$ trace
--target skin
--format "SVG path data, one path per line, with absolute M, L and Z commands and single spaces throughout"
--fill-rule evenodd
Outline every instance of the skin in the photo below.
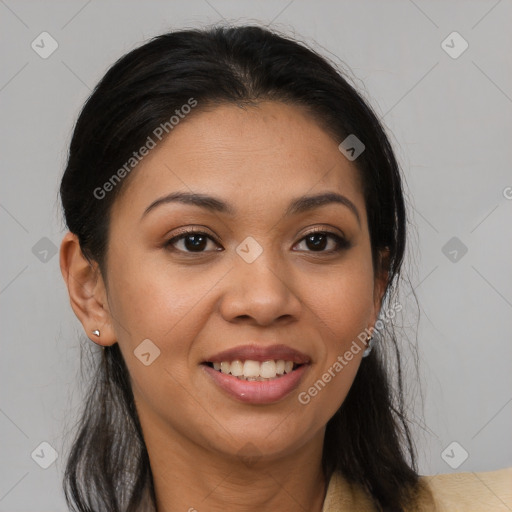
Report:
M 264 101 L 256 106 L 223 105 L 195 113 L 185 120 L 137 166 L 113 206 L 108 247 L 106 280 L 82 255 L 75 235 L 67 233 L 61 245 L 61 268 L 68 287 L 71 304 L 90 339 L 104 346 L 118 342 L 128 368 L 152 468 L 159 511 L 224 511 L 228 502 L 237 511 L 283 510 L 321 511 L 327 487 L 320 465 L 325 425 L 345 399 L 361 362 L 362 350 L 305 406 L 297 400 L 298 393 L 309 388 L 345 353 L 363 330 L 375 324 L 388 277 L 385 271 L 374 272 L 364 199 L 356 167 L 339 152 L 338 143 L 299 107 Z M 230 397 L 214 385 L 200 364 L 210 355 L 251 341 L 262 345 L 287 344 L 308 355 L 312 361 L 297 390 L 275 404 L 249 405 Z M 206 193 L 224 200 L 237 211 L 234 216 L 180 203 L 169 203 L 156 207 L 141 219 L 146 208 L 158 198 L 175 191 Z M 333 203 L 288 218 L 283 214 L 292 198 L 332 191 L 347 197 L 355 206 L 361 220 L 345 205 Z M 351 247 L 328 253 L 338 246 L 333 238 L 318 250 L 303 238 L 315 227 L 346 237 Z M 199 254 L 183 239 L 166 248 L 165 244 L 184 227 L 194 227 L 211 237 Z M 235 248 L 249 235 L 264 249 L 261 255 L 250 265 L 236 253 Z M 160 349 L 160 355 L 147 367 L 132 353 L 144 339 L 149 339 Z M 90 333 L 95 329 L 102 331 L 99 339 Z

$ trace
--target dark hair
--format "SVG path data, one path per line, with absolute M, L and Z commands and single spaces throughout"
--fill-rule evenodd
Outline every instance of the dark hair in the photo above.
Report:
M 199 105 L 191 115 L 208 105 L 224 103 L 242 104 L 268 100 L 280 101 L 304 107 L 339 143 L 353 133 L 365 144 L 365 150 L 354 162 L 361 176 L 366 206 L 374 266 L 379 265 L 379 250 L 389 248 L 389 278 L 385 301 L 395 292 L 405 250 L 406 216 L 400 171 L 388 139 L 376 115 L 336 66 L 302 43 L 257 26 L 216 26 L 203 29 L 177 31 L 161 35 L 125 55 L 110 68 L 87 101 L 76 123 L 60 191 L 67 226 L 78 238 L 84 256 L 97 263 L 102 274 L 106 275 L 105 257 L 111 207 L 128 178 L 117 184 L 101 200 L 95 191 L 102 187 L 162 123 L 166 123 L 174 112 L 193 98 Z M 327 424 L 322 462 L 327 479 L 336 471 L 368 493 L 378 510 L 401 511 L 411 504 L 422 487 L 417 470 L 416 456 L 405 412 L 400 355 L 393 329 L 381 331 L 381 343 L 363 360 L 344 403 Z M 77 434 L 68 459 L 64 480 L 66 500 L 73 510 L 111 512 L 140 510 L 145 499 L 155 506 L 151 468 L 135 405 L 127 369 L 118 344 L 105 348 L 91 385 Z M 396 358 L 395 366 L 388 365 L 382 346 L 389 345 Z M 391 371 L 397 384 L 392 386 Z

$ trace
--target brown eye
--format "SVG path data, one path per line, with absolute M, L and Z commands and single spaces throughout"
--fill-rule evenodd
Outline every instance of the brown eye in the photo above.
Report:
M 323 252 L 328 253 L 337 252 L 346 249 L 350 246 L 349 242 L 335 233 L 324 231 L 315 231 L 305 236 L 300 242 L 305 244 L 309 252 Z
M 203 235 L 199 234 L 194 234 L 190 235 L 187 235 L 183 238 L 185 249 L 195 252 L 204 250 L 207 245 L 207 237 Z
M 167 247 L 172 246 L 172 248 L 182 252 L 200 253 L 205 252 L 210 252 L 205 250 L 208 245 L 208 241 L 216 242 L 206 233 L 195 231 L 187 231 L 170 239 L 165 245 Z M 180 248 L 177 244 L 181 244 Z
M 321 251 L 325 250 L 325 249 L 328 244 L 329 238 L 327 234 L 321 233 L 315 233 L 317 234 L 308 235 L 305 239 L 306 244 L 309 249 L 316 251 Z

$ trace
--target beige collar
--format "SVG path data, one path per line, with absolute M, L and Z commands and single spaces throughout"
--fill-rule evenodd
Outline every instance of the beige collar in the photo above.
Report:
M 428 486 L 435 500 L 435 506 L 425 497 L 420 498 L 414 510 L 420 512 L 452 512 L 456 511 L 473 512 L 512 512 L 512 467 L 489 472 L 472 472 L 441 474 L 430 476 L 421 476 L 420 481 Z M 366 494 L 358 486 L 349 484 L 339 473 L 334 473 L 329 482 L 323 506 L 322 512 L 373 512 L 375 508 Z

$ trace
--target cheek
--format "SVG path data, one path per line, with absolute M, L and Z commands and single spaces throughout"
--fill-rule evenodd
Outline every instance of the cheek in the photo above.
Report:
M 111 311 L 120 349 L 127 365 L 137 402 L 146 415 L 160 409 L 169 414 L 166 404 L 180 404 L 180 412 L 186 417 L 194 414 L 194 402 L 184 390 L 183 383 L 187 378 L 189 370 L 188 366 L 191 341 L 196 338 L 204 323 L 204 319 L 201 315 L 201 300 L 218 280 L 205 274 L 202 279 L 192 279 L 190 273 L 182 272 L 146 257 L 145 264 L 140 264 L 137 258 L 119 258 L 116 267 L 109 273 Z M 146 347 L 152 362 L 146 366 L 140 358 L 139 346 Z
M 321 344 L 317 348 L 317 361 L 312 367 L 309 377 L 300 388 L 297 398 L 302 410 L 313 422 L 311 430 L 319 429 L 327 423 L 341 406 L 350 390 L 360 365 L 364 348 L 365 333 L 363 331 L 367 324 L 371 307 L 371 295 L 366 286 L 362 288 L 360 280 L 356 289 L 352 285 L 352 280 L 346 277 L 332 280 L 329 287 L 324 289 L 320 297 L 315 301 L 316 308 L 313 312 Z
M 149 339 L 162 349 L 172 343 L 173 352 L 186 348 L 186 340 L 195 334 L 194 329 L 199 330 L 201 322 L 193 322 L 193 316 L 197 321 L 201 311 L 201 300 L 216 283 L 214 277 L 205 272 L 201 279 L 193 278 L 192 273 L 197 273 L 198 269 L 181 271 L 169 265 L 162 265 L 162 257 L 152 259 L 147 257 L 143 264 L 137 257 L 129 258 L 117 258 L 117 264 L 109 274 L 109 304 L 120 344 L 127 348 L 135 349 L 143 340 Z
M 374 310 L 373 299 L 373 268 L 370 260 L 363 255 L 355 253 L 342 266 L 320 280 L 318 276 L 312 277 L 310 285 L 315 281 L 318 292 L 311 296 L 309 303 L 317 329 L 323 343 L 318 353 L 317 363 L 308 381 L 302 389 L 302 405 L 312 404 L 319 425 L 329 419 L 341 405 L 349 391 L 358 370 L 365 347 L 366 334 L 364 330 L 368 327 Z
M 311 290 L 318 290 L 314 295 L 310 292 L 310 306 L 315 314 L 329 330 L 332 335 L 340 342 L 350 342 L 352 337 L 357 335 L 367 327 L 374 309 L 373 296 L 374 289 L 372 261 L 359 252 L 355 252 L 338 268 L 334 268 L 321 277 L 317 276 L 311 277 L 309 283 Z

